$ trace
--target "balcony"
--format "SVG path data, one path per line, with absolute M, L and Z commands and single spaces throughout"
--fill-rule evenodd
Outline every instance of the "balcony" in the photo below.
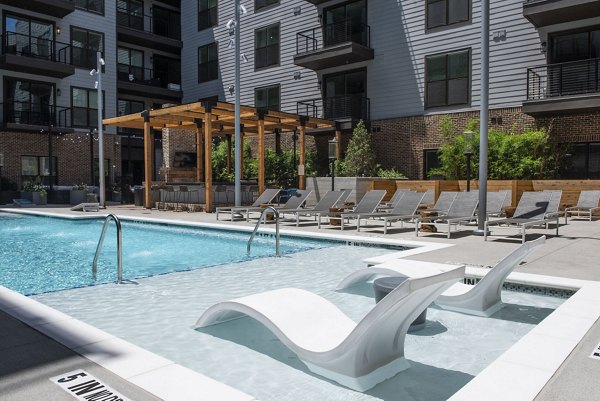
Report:
M 75 69 L 71 61 L 71 46 L 68 44 L 32 36 L 9 32 L 6 32 L 1 38 L 0 68 L 9 70 L 59 78 L 63 78 L 74 74 Z
M 183 95 L 179 82 L 169 82 L 169 74 L 165 71 L 155 71 L 151 69 L 123 64 L 117 64 L 118 89 L 120 93 L 125 93 L 134 95 L 147 96 L 177 101 L 180 102 Z
M 315 118 L 321 118 L 333 120 L 355 120 L 362 119 L 366 121 L 370 120 L 370 99 L 361 95 L 343 95 L 339 96 L 329 97 L 308 100 L 297 102 L 297 114 Z
M 4 103 L 0 103 L 2 107 L 0 109 L 1 114 L 0 119 L 0 123 L 3 128 L 21 131 L 31 131 L 38 132 L 42 130 L 47 130 L 51 125 L 54 130 L 60 130 L 63 132 L 71 132 L 71 108 L 45 104 L 38 102 L 27 102 L 15 101 L 8 99 Z
M 325 25 L 321 28 L 315 28 L 298 33 L 296 39 L 296 54 L 293 61 L 297 65 L 314 70 L 318 70 L 370 60 L 374 59 L 374 50 L 370 48 L 370 26 L 362 24 L 354 26 L 349 19 L 345 21 Z
M 595 110 L 600 110 L 600 58 L 580 61 L 545 65 L 528 68 L 527 75 L 527 100 L 523 102 L 523 112 L 532 115 L 539 115 L 553 113 L 581 112 Z
M 172 12 L 167 12 L 164 16 L 154 15 L 148 15 L 129 11 L 118 7 L 117 10 L 117 28 L 118 40 L 129 43 L 152 48 L 158 50 L 165 50 L 174 53 L 179 53 L 182 48 L 180 20 L 180 14 Z
M 307 2 L 315 5 L 319 5 L 324 3 L 328 1 L 331 1 L 329 0 L 306 0 Z
M 58 18 L 62 18 L 74 11 L 75 7 L 71 0 L 0 0 L 0 4 L 3 4 L 43 14 L 46 14 Z
M 538 28 L 550 25 L 596 17 L 600 16 L 600 0 L 526 0 L 523 5 L 523 14 L 534 26 Z

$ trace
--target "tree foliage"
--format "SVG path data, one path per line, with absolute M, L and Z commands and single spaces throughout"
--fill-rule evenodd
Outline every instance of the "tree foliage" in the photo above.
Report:
M 374 176 L 378 167 L 376 163 L 375 154 L 371 145 L 371 135 L 367 130 L 363 121 L 361 119 L 354 129 L 353 134 L 346 151 L 345 164 L 345 173 L 352 176 Z
M 543 130 L 530 130 L 517 134 L 508 133 L 491 128 L 488 134 L 488 178 L 497 180 L 512 179 L 536 179 L 551 178 L 555 176 L 559 165 L 559 160 L 563 158 L 561 151 L 550 144 L 547 133 Z M 471 130 L 473 134 L 463 133 L 455 133 L 453 126 L 449 125 L 447 121 L 442 124 L 442 136 L 446 141 L 439 150 L 439 156 L 441 167 L 430 171 L 429 176 L 439 175 L 447 179 L 462 179 L 466 177 L 467 162 L 465 152 L 468 151 L 472 152 L 472 159 L 471 174 L 472 178 L 477 179 L 479 170 L 479 135 L 477 127 L 477 120 L 472 120 L 467 125 L 466 131 Z M 450 130 L 455 134 L 449 135 Z

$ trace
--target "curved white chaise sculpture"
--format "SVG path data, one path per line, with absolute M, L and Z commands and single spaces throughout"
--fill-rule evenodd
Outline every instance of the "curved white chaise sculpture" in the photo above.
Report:
M 246 315 L 260 322 L 276 335 L 283 344 L 298 355 L 299 359 L 313 372 L 358 391 L 364 391 L 410 367 L 404 356 L 404 339 L 410 324 L 440 294 L 464 275 L 464 267 L 433 276 L 407 280 L 387 295 L 357 324 L 329 301 L 317 295 L 302 289 L 287 288 L 264 292 L 216 304 L 207 309 L 196 323 L 196 328 L 217 324 Z
M 535 240 L 524 243 L 505 257 L 486 273 L 484 277 L 475 285 L 469 285 L 458 282 L 453 285 L 435 299 L 435 303 L 443 308 L 469 314 L 488 317 L 502 308 L 501 293 L 502 285 L 510 273 L 532 252 L 544 244 L 546 237 L 543 236 Z M 349 275 L 338 284 L 337 290 L 346 288 L 356 283 L 367 280 L 375 275 L 394 276 L 405 276 L 412 277 L 438 273 L 443 270 L 444 265 L 434 263 L 430 264 L 416 261 L 408 261 L 404 267 L 402 259 L 397 259 L 395 265 L 387 263 L 359 270 Z

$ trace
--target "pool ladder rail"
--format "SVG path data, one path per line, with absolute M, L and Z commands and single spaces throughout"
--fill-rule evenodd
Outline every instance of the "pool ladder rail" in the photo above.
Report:
M 275 236 L 276 256 L 281 257 L 280 248 L 279 220 L 279 212 L 273 206 L 267 206 L 262 212 L 252 233 L 247 243 L 247 255 L 250 256 L 252 242 L 256 234 L 261 223 L 265 217 L 265 215 L 269 212 L 273 213 L 275 219 L 276 227 L 275 232 Z
M 117 284 L 122 284 L 122 275 L 123 271 L 122 266 L 122 230 L 120 221 L 118 217 L 113 214 L 109 214 L 105 218 L 101 234 L 96 250 L 92 266 L 92 272 L 94 280 L 96 280 L 97 270 L 97 263 L 99 256 L 101 248 L 103 244 L 107 228 L 111 218 L 115 223 L 117 231 L 117 262 L 118 266 L 117 277 Z

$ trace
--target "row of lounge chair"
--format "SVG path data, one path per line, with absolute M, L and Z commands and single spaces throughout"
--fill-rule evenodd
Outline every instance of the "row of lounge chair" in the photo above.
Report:
M 386 190 L 372 190 L 367 192 L 355 207 L 340 214 L 339 218 L 341 231 L 355 220 L 357 232 L 365 228 L 367 223 L 383 223 L 384 235 L 393 222 L 400 222 L 402 229 L 404 222 L 413 222 L 415 227 L 415 235 L 418 236 L 423 226 L 433 226 L 446 229 L 447 238 L 462 225 L 473 223 L 478 219 L 477 214 L 479 195 L 478 190 L 467 192 L 442 191 L 432 208 L 422 209 L 429 197 L 429 193 L 420 193 L 399 189 L 393 195 L 390 201 L 386 203 L 381 202 L 386 194 Z M 483 237 L 487 240 L 491 227 L 518 229 L 524 243 L 527 229 L 542 226 L 547 229 L 553 223 L 558 235 L 560 217 L 564 216 L 566 225 L 569 216 L 586 216 L 591 220 L 593 213 L 599 209 L 600 191 L 582 191 L 577 206 L 559 212 L 562 190 L 547 190 L 539 192 L 524 192 L 512 217 L 502 217 L 505 207 L 510 205 L 512 196 L 510 191 L 489 192 L 487 196 L 486 218 Z M 300 225 L 300 217 L 305 216 L 314 217 L 320 229 L 323 217 L 330 218 L 330 208 L 344 206 L 351 190 L 328 191 L 314 207 L 303 208 L 312 191 L 299 190 L 283 205 L 274 207 L 282 216 L 291 215 L 295 217 L 296 227 Z M 254 213 L 262 213 L 266 204 L 270 204 L 280 191 L 276 189 L 266 189 L 251 206 L 216 208 L 217 220 L 220 214 L 227 212 L 233 221 L 236 214 L 244 214 L 248 222 Z M 423 210 L 427 211 L 429 215 L 424 215 Z
M 421 315 L 433 301 L 442 308 L 485 317 L 490 316 L 502 307 L 501 294 L 502 285 L 512 270 L 532 252 L 544 243 L 545 236 L 522 245 L 499 262 L 475 285 L 463 284 L 465 266 L 453 266 L 400 259 L 353 272 L 338 284 L 337 291 L 376 276 L 403 276 L 408 278 L 373 307 L 357 324 L 325 298 L 302 289 L 284 288 L 251 295 L 215 304 L 206 310 L 197 321 L 196 329 L 247 316 L 256 320 L 265 326 L 313 372 L 358 391 L 364 391 L 408 368 L 409 364 L 404 357 L 404 341 L 410 326 L 417 316 Z

